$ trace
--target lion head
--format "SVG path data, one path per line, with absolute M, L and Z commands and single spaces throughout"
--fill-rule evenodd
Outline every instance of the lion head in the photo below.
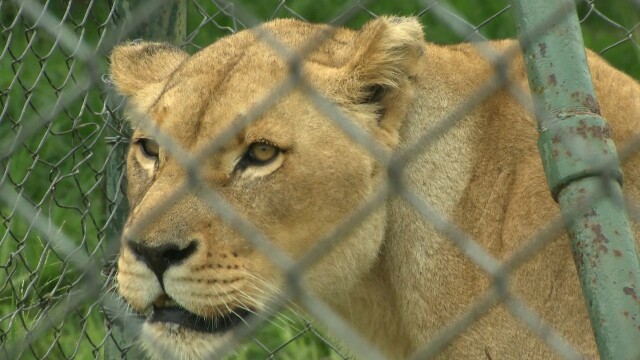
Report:
M 128 43 L 116 47 L 111 56 L 111 75 L 118 92 L 128 97 L 127 115 L 134 129 L 127 160 L 128 198 L 132 209 L 123 232 L 117 279 L 119 292 L 128 304 L 139 313 L 150 312 L 141 332 L 142 342 L 156 358 L 168 353 L 185 358 L 207 357 L 249 314 L 265 309 L 269 300 L 285 288 L 284 266 L 249 239 L 255 231 L 294 261 L 303 258 L 380 188 L 385 175 L 383 157 L 374 155 L 340 127 L 347 126 L 384 153 L 394 150 L 414 85 L 412 79 L 422 57 L 423 36 L 421 27 L 415 19 L 378 18 L 357 31 L 281 19 L 221 39 L 193 55 L 164 43 Z M 304 273 L 304 287 L 332 304 L 342 302 L 350 289 L 375 265 L 385 234 L 385 209 L 383 204 L 365 218 Z

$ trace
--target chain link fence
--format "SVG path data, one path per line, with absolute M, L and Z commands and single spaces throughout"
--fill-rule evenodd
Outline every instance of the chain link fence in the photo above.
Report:
M 2 31 L 0 62 L 0 215 L 0 357 L 45 359 L 140 358 L 135 342 L 139 321 L 113 292 L 120 232 L 126 215 L 124 165 L 131 130 L 122 117 L 123 100 L 115 95 L 107 75 L 108 55 L 117 43 L 138 37 L 140 27 L 173 3 L 157 1 L 84 0 L 50 1 L 0 1 L 0 24 Z M 495 276 L 496 285 L 468 311 L 413 355 L 415 359 L 433 357 L 455 337 L 485 313 L 496 301 L 505 301 L 510 311 L 558 353 L 567 358 L 581 358 L 580 354 L 519 298 L 502 288 L 509 272 L 558 235 L 563 223 L 558 218 L 533 236 L 510 258 L 501 263 L 449 220 L 438 215 L 427 202 L 405 187 L 388 186 L 362 205 L 321 244 L 299 261 L 293 261 L 251 225 L 246 223 L 212 191 L 205 192 L 204 200 L 239 233 L 291 275 L 287 289 L 270 304 L 270 313 L 283 310 L 268 321 L 262 315 L 248 320 L 257 330 L 239 330 L 219 351 L 237 359 L 347 359 L 352 352 L 370 360 L 384 356 L 315 296 L 299 289 L 299 275 L 338 243 L 345 234 L 383 203 L 392 192 L 406 199 L 414 208 L 459 247 L 480 268 Z M 424 25 L 427 39 L 438 44 L 517 36 L 509 2 L 425 1 L 386 2 L 346 1 L 291 1 L 237 2 L 194 0 L 186 2 L 186 37 L 177 40 L 179 46 L 191 54 L 226 35 L 232 34 L 270 19 L 287 17 L 359 28 L 364 23 L 383 14 L 417 16 Z M 640 76 L 640 3 L 591 0 L 577 3 L 586 44 L 615 66 L 639 80 Z M 496 78 L 462 104 L 451 104 L 451 112 L 414 146 L 415 152 L 426 147 L 503 85 Z M 308 100 L 333 120 L 339 127 L 385 163 L 389 161 L 384 152 L 320 94 L 308 88 Z M 292 76 L 293 83 L 285 84 L 248 112 L 242 124 L 235 124 L 225 136 L 231 137 L 276 102 L 286 87 L 303 80 Z M 200 171 L 190 156 L 169 138 L 159 144 L 182 158 L 194 175 Z M 524 91 L 513 84 L 506 84 L 511 94 L 518 99 L 527 99 Z M 284 310 L 292 297 L 305 308 L 310 317 L 299 310 Z M 495 55 L 486 44 L 477 43 L 482 53 L 495 60 Z M 261 33 L 269 44 L 286 55 L 278 41 Z M 172 195 L 174 200 L 189 192 L 189 187 L 181 187 Z M 636 204 L 629 204 L 632 219 L 637 220 Z M 210 153 L 225 139 L 212 139 Z M 623 144 L 626 152 L 635 151 L 637 144 Z M 319 320 L 328 331 L 318 331 L 315 322 Z

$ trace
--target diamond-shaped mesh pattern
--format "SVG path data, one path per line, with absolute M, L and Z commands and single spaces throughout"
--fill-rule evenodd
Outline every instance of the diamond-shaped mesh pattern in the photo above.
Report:
M 46 1 L 42 0 L 0 1 L 0 219 L 0 358 L 75 359 L 113 358 L 141 356 L 131 340 L 135 338 L 137 320 L 126 311 L 113 291 L 114 264 L 119 248 L 118 234 L 123 225 L 124 157 L 131 133 L 122 116 L 122 99 L 114 95 L 107 74 L 107 56 L 115 44 L 135 37 L 137 29 L 163 5 L 161 1 L 83 0 Z M 437 43 L 516 37 L 509 1 L 466 2 L 412 1 L 248 1 L 188 0 L 187 5 L 187 32 L 179 45 L 191 54 L 220 38 L 271 19 L 285 17 L 357 27 L 382 14 L 415 15 L 425 26 L 427 40 Z M 393 182 L 367 201 L 317 248 L 296 263 L 249 224 L 243 222 L 213 190 L 205 194 L 205 200 L 242 235 L 284 268 L 302 272 L 340 240 L 345 233 L 394 193 L 408 201 L 424 218 L 449 237 L 479 268 L 494 276 L 495 286 L 462 317 L 445 329 L 414 356 L 421 359 L 437 354 L 446 344 L 499 301 L 561 356 L 575 358 L 581 356 L 522 300 L 507 291 L 508 273 L 555 236 L 563 224 L 558 219 L 539 232 L 518 253 L 501 263 L 449 220 L 442 217 L 408 188 Z M 381 354 L 316 297 L 295 286 L 300 276 L 292 276 L 292 286 L 273 302 L 271 309 L 283 309 L 291 296 L 307 308 L 308 320 L 297 310 L 283 311 L 267 322 L 259 317 L 250 320 L 259 330 L 240 331 L 220 350 L 238 359 L 347 359 L 351 350 L 365 358 L 382 358 Z M 640 78 L 640 4 L 636 2 L 611 2 L 592 0 L 578 4 L 586 45 L 634 78 Z M 495 79 L 462 104 L 452 104 L 452 111 L 414 146 L 389 165 L 401 168 L 413 152 L 420 151 L 503 85 Z M 373 141 L 312 87 L 305 91 L 311 103 L 333 120 L 340 128 L 383 161 L 390 161 Z M 294 76 L 247 113 L 247 124 L 279 99 L 284 91 L 304 81 Z M 517 98 L 525 97 L 523 90 L 509 84 L 509 91 Z M 173 154 L 186 154 L 175 144 L 162 144 L 174 149 Z M 189 188 L 178 188 L 173 197 L 182 197 Z M 197 174 L 196 161 L 184 161 Z M 224 140 L 212 139 L 211 150 Z M 329 331 L 319 331 L 316 322 L 322 323 Z M 279 50 L 277 41 L 268 42 Z

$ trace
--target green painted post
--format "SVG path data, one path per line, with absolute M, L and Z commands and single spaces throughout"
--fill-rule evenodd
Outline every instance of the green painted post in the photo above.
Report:
M 552 196 L 558 202 L 565 219 L 575 261 L 601 359 L 640 359 L 640 267 L 637 249 L 625 210 L 621 192 L 622 176 L 615 146 L 611 138 L 611 130 L 600 114 L 591 79 L 576 10 L 572 1 L 542 0 L 513 0 L 513 7 L 523 51 L 540 134 L 538 145 Z M 559 17 L 557 11 L 564 11 L 565 15 Z
M 187 5 L 187 0 L 165 0 L 163 4 L 159 4 L 147 18 L 129 38 L 134 39 L 143 39 L 149 41 L 158 41 L 167 42 L 180 46 L 186 37 Z M 123 170 L 122 163 L 124 157 L 125 147 L 122 142 L 114 141 L 111 146 L 113 146 L 107 169 L 106 191 L 109 199 L 116 199 L 114 206 L 117 210 L 116 214 L 106 229 L 105 233 L 109 242 L 118 241 L 127 216 L 128 206 L 126 199 L 123 195 L 119 186 Z M 120 323 L 124 320 L 120 317 L 110 325 L 110 334 L 105 342 L 104 355 L 105 360 L 126 359 L 145 359 L 142 351 L 134 345 L 137 327 Z M 126 21 L 131 20 L 132 11 L 140 6 L 149 5 L 149 0 L 123 0 L 118 3 L 118 11 Z
M 136 30 L 131 38 L 134 39 L 143 39 L 147 41 L 155 41 L 168 42 L 178 46 L 182 44 L 186 37 L 187 5 L 186 0 L 121 0 L 119 4 L 119 12 L 124 15 L 125 19 L 130 20 L 133 11 L 138 8 L 143 6 L 148 5 L 154 1 L 162 4 L 149 7 L 153 10 L 151 14 L 145 14 L 147 17 Z

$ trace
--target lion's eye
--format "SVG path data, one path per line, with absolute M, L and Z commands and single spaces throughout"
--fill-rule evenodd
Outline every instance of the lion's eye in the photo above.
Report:
M 270 164 L 279 157 L 279 156 L 284 150 L 266 141 L 258 141 L 249 145 L 248 149 L 236 164 L 234 171 L 242 171 L 249 167 L 258 167 Z
M 277 147 L 272 145 L 265 142 L 256 142 L 250 145 L 247 153 L 248 159 L 250 164 L 255 165 L 263 165 L 271 161 L 278 155 L 280 151 Z
M 157 142 L 151 139 L 146 138 L 138 139 L 138 143 L 141 149 L 143 154 L 147 157 L 153 159 L 157 159 L 159 154 L 159 146 Z

